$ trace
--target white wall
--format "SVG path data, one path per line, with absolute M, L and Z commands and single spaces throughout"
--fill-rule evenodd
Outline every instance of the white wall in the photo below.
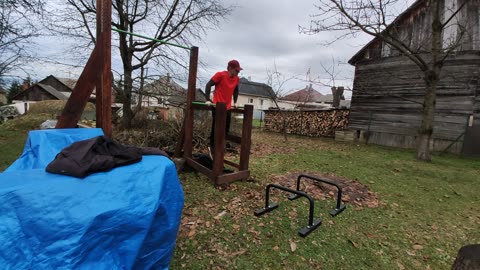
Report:
M 8 105 L 16 108 L 19 113 L 20 114 L 24 114 L 29 110 L 30 104 L 37 103 L 34 101 L 25 101 L 27 102 L 21 101 L 15 101 L 14 99 L 13 104 Z
M 273 101 L 271 99 L 263 97 L 251 96 L 239 94 L 239 96 L 237 102 L 238 105 L 241 106 L 248 104 L 254 105 L 254 109 L 257 110 L 265 110 L 271 107 L 275 106 Z M 263 105 L 262 103 L 263 100 Z

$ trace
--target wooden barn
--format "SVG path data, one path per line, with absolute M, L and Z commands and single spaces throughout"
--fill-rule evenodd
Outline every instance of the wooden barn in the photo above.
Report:
M 417 132 L 421 124 L 422 116 L 422 107 L 425 91 L 424 73 L 409 59 L 377 37 L 365 46 L 350 59 L 349 63 L 355 66 L 355 73 L 349 121 L 349 130 L 353 130 L 358 138 L 369 143 L 415 149 Z M 468 138 L 472 136 L 475 127 L 480 127 L 480 90 L 479 86 L 480 68 L 480 33 L 479 29 L 480 13 L 480 0 L 440 0 L 444 18 L 464 2 L 467 2 L 453 20 L 449 22 L 441 35 L 446 48 L 448 41 L 459 37 L 460 31 L 466 31 L 453 51 L 445 60 L 436 93 L 437 97 L 435 110 L 433 136 L 431 143 L 431 150 L 461 153 Z M 424 54 L 426 60 L 430 52 L 420 50 L 429 46 L 429 31 L 431 24 L 428 1 L 418 0 L 392 22 L 388 29 L 392 29 L 407 42 L 412 50 Z
M 32 101 L 55 100 L 67 100 L 73 90 L 68 86 L 60 79 L 56 78 L 55 76 L 49 75 L 38 83 L 34 84 L 24 91 L 21 92 L 12 98 L 13 102 Z

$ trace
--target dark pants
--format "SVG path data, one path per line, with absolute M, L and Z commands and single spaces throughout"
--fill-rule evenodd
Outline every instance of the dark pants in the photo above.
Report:
M 212 148 L 212 152 L 213 152 L 214 144 L 214 139 L 215 121 L 215 108 L 213 108 L 212 111 L 212 125 L 210 137 L 210 147 Z M 227 110 L 226 121 L 226 126 L 225 135 L 227 135 L 229 133 L 231 120 L 231 111 L 229 110 Z

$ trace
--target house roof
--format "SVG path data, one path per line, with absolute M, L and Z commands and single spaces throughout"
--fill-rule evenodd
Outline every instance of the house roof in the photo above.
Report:
M 324 99 L 324 95 L 323 95 L 314 89 L 313 89 L 311 84 L 309 85 L 308 85 L 304 88 L 288 95 L 281 98 L 279 99 L 284 101 L 303 102 L 320 102 L 325 101 Z
M 64 78 L 54 77 L 57 79 L 64 84 L 64 85 L 73 90 L 73 89 L 75 86 L 78 80 L 69 78 Z
M 60 100 L 66 100 L 68 99 L 67 96 L 66 96 L 54 88 L 48 85 L 43 84 L 39 83 L 35 84 L 39 86 L 43 89 Z M 28 90 L 29 89 L 25 90 L 28 91 Z
M 263 83 L 254 82 L 242 77 L 241 79 L 240 77 L 239 88 L 239 94 L 254 96 L 269 98 L 273 98 L 276 96 L 272 88 L 272 87 L 269 86 Z
M 163 96 L 169 104 L 176 105 L 180 105 L 186 103 L 187 94 L 187 90 L 170 78 L 172 77 L 168 76 L 162 76 L 157 80 L 149 84 L 144 87 L 144 94 L 150 96 Z M 196 89 L 196 100 L 202 101 L 206 101 L 204 93 L 200 89 Z
M 50 78 L 52 78 L 56 80 L 65 86 L 72 91 L 77 81 L 76 79 L 63 78 L 57 77 L 53 75 L 50 75 L 39 81 L 39 83 L 43 83 L 45 85 L 44 81 L 45 82 Z
M 386 29 L 382 31 L 382 33 L 386 31 L 388 31 L 394 26 L 401 23 L 402 22 L 406 19 L 410 17 L 412 12 L 416 10 L 422 4 L 426 4 L 425 0 L 417 0 L 408 8 L 394 19 L 394 21 L 387 26 Z M 379 36 L 375 37 L 354 55 L 348 62 L 350 64 L 354 66 L 357 61 L 361 59 L 367 49 L 374 44 L 376 44 L 382 40 Z

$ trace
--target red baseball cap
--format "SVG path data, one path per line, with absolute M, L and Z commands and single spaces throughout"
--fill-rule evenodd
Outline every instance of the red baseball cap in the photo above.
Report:
M 244 69 L 242 67 L 241 69 L 239 62 L 236 60 L 232 60 L 228 62 L 228 67 L 236 69 L 238 72 Z

